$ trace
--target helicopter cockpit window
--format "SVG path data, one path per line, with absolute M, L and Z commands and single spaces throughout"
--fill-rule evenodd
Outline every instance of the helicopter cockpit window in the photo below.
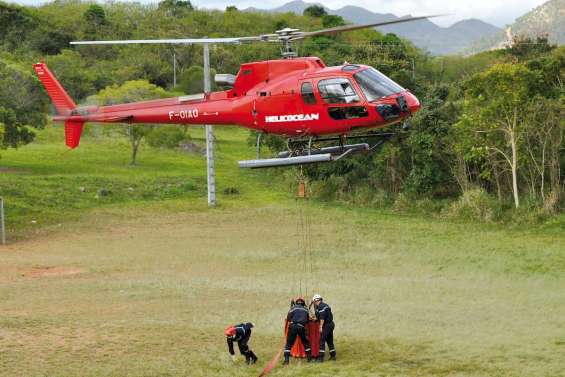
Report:
M 319 81 L 318 86 L 321 96 L 326 103 L 331 104 L 346 104 L 360 102 L 359 97 L 348 79 L 344 78 L 336 78 L 332 79 L 328 79 Z
M 377 99 L 405 91 L 405 89 L 380 72 L 373 68 L 369 68 L 353 74 L 353 76 L 361 88 L 368 102 L 371 102 Z
M 301 87 L 301 93 L 304 103 L 309 104 L 316 104 L 316 99 L 314 93 L 312 84 L 309 82 L 304 82 Z

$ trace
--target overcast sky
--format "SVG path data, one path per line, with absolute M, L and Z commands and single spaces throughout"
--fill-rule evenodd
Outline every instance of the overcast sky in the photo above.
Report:
M 451 16 L 434 19 L 435 23 L 443 26 L 447 26 L 462 19 L 477 18 L 501 27 L 514 21 L 518 17 L 539 5 L 543 4 L 547 0 L 325 0 L 317 2 L 323 3 L 329 8 L 336 9 L 348 5 L 354 5 L 363 7 L 377 13 L 392 13 L 398 16 L 409 14 L 417 15 L 450 13 Z M 235 5 L 241 9 L 251 6 L 264 9 L 273 8 L 285 4 L 291 0 L 245 0 L 241 1 L 209 0 L 190 0 L 193 4 L 200 8 L 214 8 L 223 9 L 228 5 Z M 42 0 L 10 0 L 20 3 L 35 5 L 46 2 Z M 157 0 L 138 0 L 144 3 L 157 2 Z M 316 2 L 315 0 L 304 0 L 308 2 Z
M 513 22 L 518 17 L 539 5 L 543 4 L 547 0 L 325 0 L 321 1 L 311 0 L 303 0 L 307 2 L 319 2 L 331 9 L 336 9 L 348 5 L 360 6 L 377 13 L 392 13 L 398 16 L 409 14 L 415 15 L 436 14 L 442 14 L 446 13 L 453 14 L 452 16 L 435 19 L 434 22 L 443 26 L 447 26 L 462 19 L 477 18 L 500 27 Z M 225 9 L 226 5 L 235 5 L 242 9 L 251 6 L 259 8 L 273 8 L 289 2 L 291 0 L 251 0 L 235 1 L 213 0 L 192 0 L 193 5 L 200 7 Z

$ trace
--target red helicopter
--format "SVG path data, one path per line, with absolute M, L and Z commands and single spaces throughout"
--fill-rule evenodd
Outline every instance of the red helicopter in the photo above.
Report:
M 260 131 L 257 141 L 258 152 L 262 133 L 280 135 L 288 138 L 288 150 L 280 153 L 275 158 L 240 161 L 239 167 L 254 168 L 295 165 L 335 161 L 353 153 L 372 150 L 385 141 L 392 133 L 358 133 L 362 130 L 386 126 L 404 121 L 420 109 L 420 103 L 414 95 L 374 68 L 365 65 L 349 64 L 328 68 L 321 59 L 316 57 L 298 58 L 290 43 L 311 36 L 334 34 L 358 29 L 419 20 L 437 16 L 402 17 L 392 21 L 360 25 L 349 25 L 309 32 L 286 28 L 275 33 L 251 37 L 232 38 L 100 41 L 71 42 L 71 44 L 105 44 L 156 43 L 178 44 L 241 43 L 258 41 L 283 42 L 283 59 L 255 62 L 242 64 L 237 75 L 225 74 L 216 75 L 215 80 L 218 85 L 225 87 L 224 91 L 99 107 L 77 107 L 53 74 L 43 62 L 34 65 L 34 69 L 52 100 L 57 113 L 53 120 L 64 122 L 66 143 L 70 149 L 78 147 L 84 123 L 141 123 L 219 125 L 236 125 Z M 367 143 L 346 144 L 346 138 L 378 138 L 376 145 L 371 146 Z M 333 146 L 318 146 L 329 142 L 338 142 Z

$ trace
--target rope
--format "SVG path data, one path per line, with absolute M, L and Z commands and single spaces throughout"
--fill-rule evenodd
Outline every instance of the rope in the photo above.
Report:
M 312 245 L 311 222 L 311 218 L 309 210 L 306 215 L 306 222 L 307 228 L 306 226 L 307 242 L 307 250 L 310 264 L 309 266 L 309 270 L 308 275 L 311 280 L 311 281 L 315 283 L 314 274 L 313 276 L 314 270 L 314 255 Z M 315 292 L 309 292 L 309 297 Z M 312 289 L 314 288 L 312 283 Z
M 299 193 L 296 198 L 297 212 L 298 219 L 297 222 L 297 234 L 298 252 L 302 258 L 302 270 L 296 269 L 299 273 L 298 280 L 298 291 L 301 296 L 310 296 L 313 285 L 314 255 L 312 251 L 311 218 L 307 206 L 308 197 L 306 184 L 308 184 L 304 176 L 301 165 L 297 178 L 299 189 Z
M 303 174 L 302 165 L 297 176 L 297 180 L 299 187 L 299 195 L 296 196 L 297 229 L 297 248 L 298 254 L 302 253 L 302 269 L 298 268 L 295 269 L 298 274 L 297 281 L 299 295 L 306 297 L 310 295 L 309 282 L 312 277 L 314 263 L 312 249 L 311 224 L 311 220 L 307 206 L 307 200 L 308 198 L 306 186 L 306 181 Z M 287 337 L 283 336 L 282 342 L 280 348 L 274 356 L 271 361 L 269 361 L 258 377 L 266 377 L 277 365 L 283 352 Z M 304 196 L 301 196 L 300 190 L 304 188 Z M 296 255 L 290 254 L 293 262 Z M 301 183 L 305 186 L 300 187 Z
M 303 257 L 302 252 L 303 248 L 303 244 L 302 240 L 303 232 L 302 233 L 303 225 L 303 214 L 302 209 L 299 202 L 299 198 L 295 198 L 297 218 L 296 228 L 297 252 L 297 256 Z M 297 289 L 292 293 L 294 298 L 297 295 L 302 295 L 303 293 L 302 285 L 303 277 L 303 271 L 299 268 L 294 268 L 296 275 Z M 296 263 L 294 255 L 293 257 L 293 264 Z

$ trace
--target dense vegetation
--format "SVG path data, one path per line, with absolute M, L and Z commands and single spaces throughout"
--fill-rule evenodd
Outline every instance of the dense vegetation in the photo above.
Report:
M 542 38 L 533 43 L 528 39 L 518 39 L 512 48 L 465 57 L 432 58 L 393 34 L 384 35 L 372 30 L 361 30 L 334 37 L 317 37 L 304 41 L 299 47 L 299 54 L 321 56 L 329 66 L 348 61 L 372 65 L 415 93 L 423 101 L 424 107 L 413 120 L 409 131 L 398 129 L 398 134 L 377 153 L 348 159 L 340 163 L 306 169 L 320 198 L 353 201 L 373 206 L 414 207 L 456 216 L 466 216 L 495 221 L 521 213 L 534 218 L 546 218 L 565 209 L 564 88 L 565 47 L 555 48 Z M 306 11 L 305 16 L 240 12 L 234 5 L 223 11 L 196 10 L 188 1 L 166 0 L 154 5 L 120 2 L 101 4 L 71 0 L 53 2 L 37 7 L 23 7 L 0 3 L 0 146 L 15 147 L 33 141 L 35 130 L 47 125 L 48 100 L 32 73 L 31 63 L 43 58 L 77 102 L 96 101 L 107 103 L 128 97 L 127 90 L 137 88 L 135 99 L 171 95 L 175 92 L 197 93 L 202 90 L 201 50 L 200 46 L 140 46 L 70 47 L 68 41 L 86 39 L 145 39 L 149 38 L 257 35 L 289 26 L 309 30 L 342 24 L 343 20 L 314 8 Z M 217 72 L 235 73 L 242 62 L 278 57 L 278 46 L 273 44 L 251 44 L 244 46 L 213 46 L 210 62 Z M 133 163 L 141 140 L 153 131 L 145 127 L 127 134 L 131 142 Z M 179 71 L 176 88 L 173 83 L 173 56 Z M 173 141 L 183 139 L 177 129 L 173 135 L 160 135 Z
M 380 153 L 348 160 L 336 165 L 310 169 L 310 175 L 334 183 L 321 188 L 329 197 L 336 194 L 359 199 L 360 182 L 364 182 L 366 200 L 385 202 L 401 206 L 410 202 L 459 197 L 459 201 L 433 207 L 449 215 L 466 215 L 487 220 L 501 219 L 506 214 L 512 216 L 517 213 L 504 211 L 510 206 L 534 218 L 543 218 L 563 209 L 565 149 L 564 86 L 565 49 L 551 47 L 544 38 L 534 43 L 529 39 L 517 39 L 512 48 L 482 54 L 467 58 L 425 59 L 417 77 L 408 83 L 401 77 L 396 79 L 415 92 L 423 100 L 424 106 L 414 119 L 409 132 L 400 131 L 394 141 L 386 145 Z M 368 61 L 378 67 L 382 67 L 378 61 Z

